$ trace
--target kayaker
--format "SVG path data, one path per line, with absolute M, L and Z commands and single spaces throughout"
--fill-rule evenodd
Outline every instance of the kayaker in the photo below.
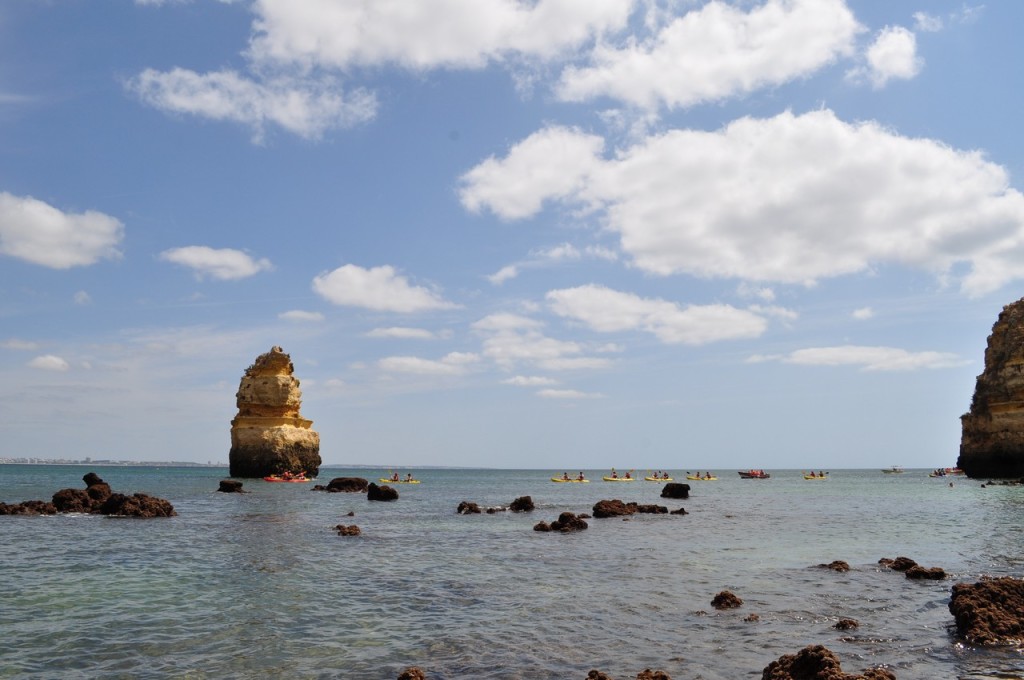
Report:
M 619 478 L 618 477 L 616 470 L 613 468 L 612 467 L 611 474 L 611 478 L 615 479 Z
M 563 478 L 565 481 L 569 481 L 570 479 L 566 470 L 563 473 Z
M 630 479 L 631 477 L 630 473 L 628 471 L 624 476 L 625 479 Z
M 411 473 L 407 473 L 406 480 L 408 482 L 414 481 L 413 480 L 413 475 L 412 477 Z
M 578 481 L 582 481 L 585 479 L 584 475 L 582 471 L 579 472 Z
M 391 480 L 394 482 L 399 482 L 400 480 L 399 473 L 393 473 Z

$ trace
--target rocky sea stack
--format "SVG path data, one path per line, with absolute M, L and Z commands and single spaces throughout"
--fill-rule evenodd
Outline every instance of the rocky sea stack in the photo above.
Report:
M 957 465 L 973 478 L 1024 478 L 1024 298 L 1004 307 L 988 338 L 983 373 L 978 376 L 969 412 L 961 416 L 962 436 Z
M 257 478 L 289 471 L 293 473 L 303 472 L 310 477 L 317 476 L 321 462 L 319 451 L 319 434 L 311 429 L 312 421 L 302 418 L 300 413 L 301 399 L 300 382 L 293 374 L 294 369 L 289 355 L 283 352 L 282 348 L 275 346 L 268 352 L 259 356 L 245 372 L 236 395 L 238 414 L 232 421 L 229 460 L 231 477 Z

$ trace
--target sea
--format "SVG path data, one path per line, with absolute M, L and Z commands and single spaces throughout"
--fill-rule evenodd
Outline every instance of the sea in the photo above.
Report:
M 84 488 L 83 474 L 94 471 L 117 492 L 150 494 L 171 501 L 178 517 L 142 520 L 85 515 L 0 517 L 0 678 L 292 678 L 394 679 L 408 666 L 419 666 L 430 679 L 585 679 L 592 668 L 622 680 L 650 667 L 678 680 L 756 680 L 771 661 L 816 643 L 835 651 L 847 673 L 884 665 L 900 679 L 1024 679 L 1024 654 L 1017 648 L 975 648 L 958 642 L 948 606 L 952 584 L 994 576 L 1024 576 L 1024 489 L 957 477 L 931 478 L 927 471 L 830 470 L 827 480 L 805 480 L 800 470 L 769 470 L 770 480 L 742 480 L 735 470 L 716 470 L 717 481 L 685 481 L 685 471 L 669 471 L 691 487 L 689 499 L 661 499 L 662 482 L 602 483 L 606 470 L 583 470 L 591 484 L 552 484 L 562 470 L 408 469 L 422 484 L 393 486 L 401 496 L 394 502 L 370 502 L 364 494 L 313 492 L 310 484 L 276 484 L 244 479 L 245 495 L 217 492 L 226 467 L 0 465 L 0 502 L 48 499 L 60 488 Z M 687 514 L 588 520 L 589 529 L 569 534 L 535 532 L 535 523 L 555 520 L 562 511 L 586 514 L 602 498 L 685 508 Z M 900 555 L 949 572 L 944 581 L 914 581 L 877 563 Z M 462 500 L 496 508 L 528 495 L 537 507 L 530 513 L 456 514 Z M 390 471 L 324 467 L 316 483 L 356 475 L 375 482 Z M 738 609 L 716 611 L 710 601 L 726 589 L 743 600 Z M 338 536 L 337 524 L 359 525 L 361 536 Z M 855 619 L 859 627 L 841 632 L 834 627 L 841 617 Z M 842 574 L 816 565 L 846 561 L 851 570 Z

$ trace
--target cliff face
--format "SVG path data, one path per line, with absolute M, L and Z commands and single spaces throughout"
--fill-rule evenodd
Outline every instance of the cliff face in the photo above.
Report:
M 319 434 L 311 429 L 312 421 L 302 418 L 300 413 L 301 399 L 300 382 L 293 375 L 293 365 L 288 354 L 275 345 L 269 352 L 259 356 L 243 375 L 236 397 L 238 413 L 231 423 L 231 449 L 229 454 L 230 476 L 235 477 L 258 477 L 285 472 L 304 472 L 311 477 L 316 477 L 321 461 L 319 453 Z
M 1024 477 L 1024 298 L 1004 307 L 989 336 L 986 350 L 984 371 L 977 379 L 976 387 L 969 412 L 962 416 L 962 436 L 958 466 L 971 477 Z

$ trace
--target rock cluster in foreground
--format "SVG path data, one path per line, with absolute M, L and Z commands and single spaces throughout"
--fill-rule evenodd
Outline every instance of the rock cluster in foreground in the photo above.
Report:
M 317 477 L 321 463 L 319 434 L 311 429 L 312 421 L 302 417 L 300 412 L 301 400 L 300 381 L 293 376 L 294 368 L 289 355 L 283 352 L 281 347 L 275 346 L 268 352 L 259 356 L 243 375 L 236 397 L 238 413 L 231 423 L 231 448 L 229 454 L 230 477 L 239 478 L 260 478 L 285 472 L 302 473 L 309 477 Z
M 857 675 L 844 673 L 838 658 L 832 651 L 821 645 L 810 645 L 793 655 L 785 655 L 770 663 L 762 672 L 762 680 L 896 680 L 896 675 L 885 669 L 878 668 L 868 669 Z
M 983 371 L 977 378 L 975 390 L 968 413 L 961 416 L 962 435 L 957 465 L 971 478 L 1024 478 L 1024 357 L 1024 298 L 1003 308 L 988 338 Z
M 50 515 L 66 513 L 77 513 L 146 518 L 157 517 L 171 517 L 177 515 L 171 503 L 165 500 L 140 493 L 129 495 L 112 492 L 109 485 L 95 473 L 91 472 L 82 477 L 87 486 L 84 490 L 68 488 L 57 491 L 49 502 L 40 500 L 27 501 L 17 504 L 8 504 L 0 502 L 0 515 Z
M 953 585 L 949 608 L 955 619 L 958 636 L 973 644 L 984 645 L 1024 645 L 1024 580 L 1007 577 L 987 579 L 973 584 L 962 583 Z

